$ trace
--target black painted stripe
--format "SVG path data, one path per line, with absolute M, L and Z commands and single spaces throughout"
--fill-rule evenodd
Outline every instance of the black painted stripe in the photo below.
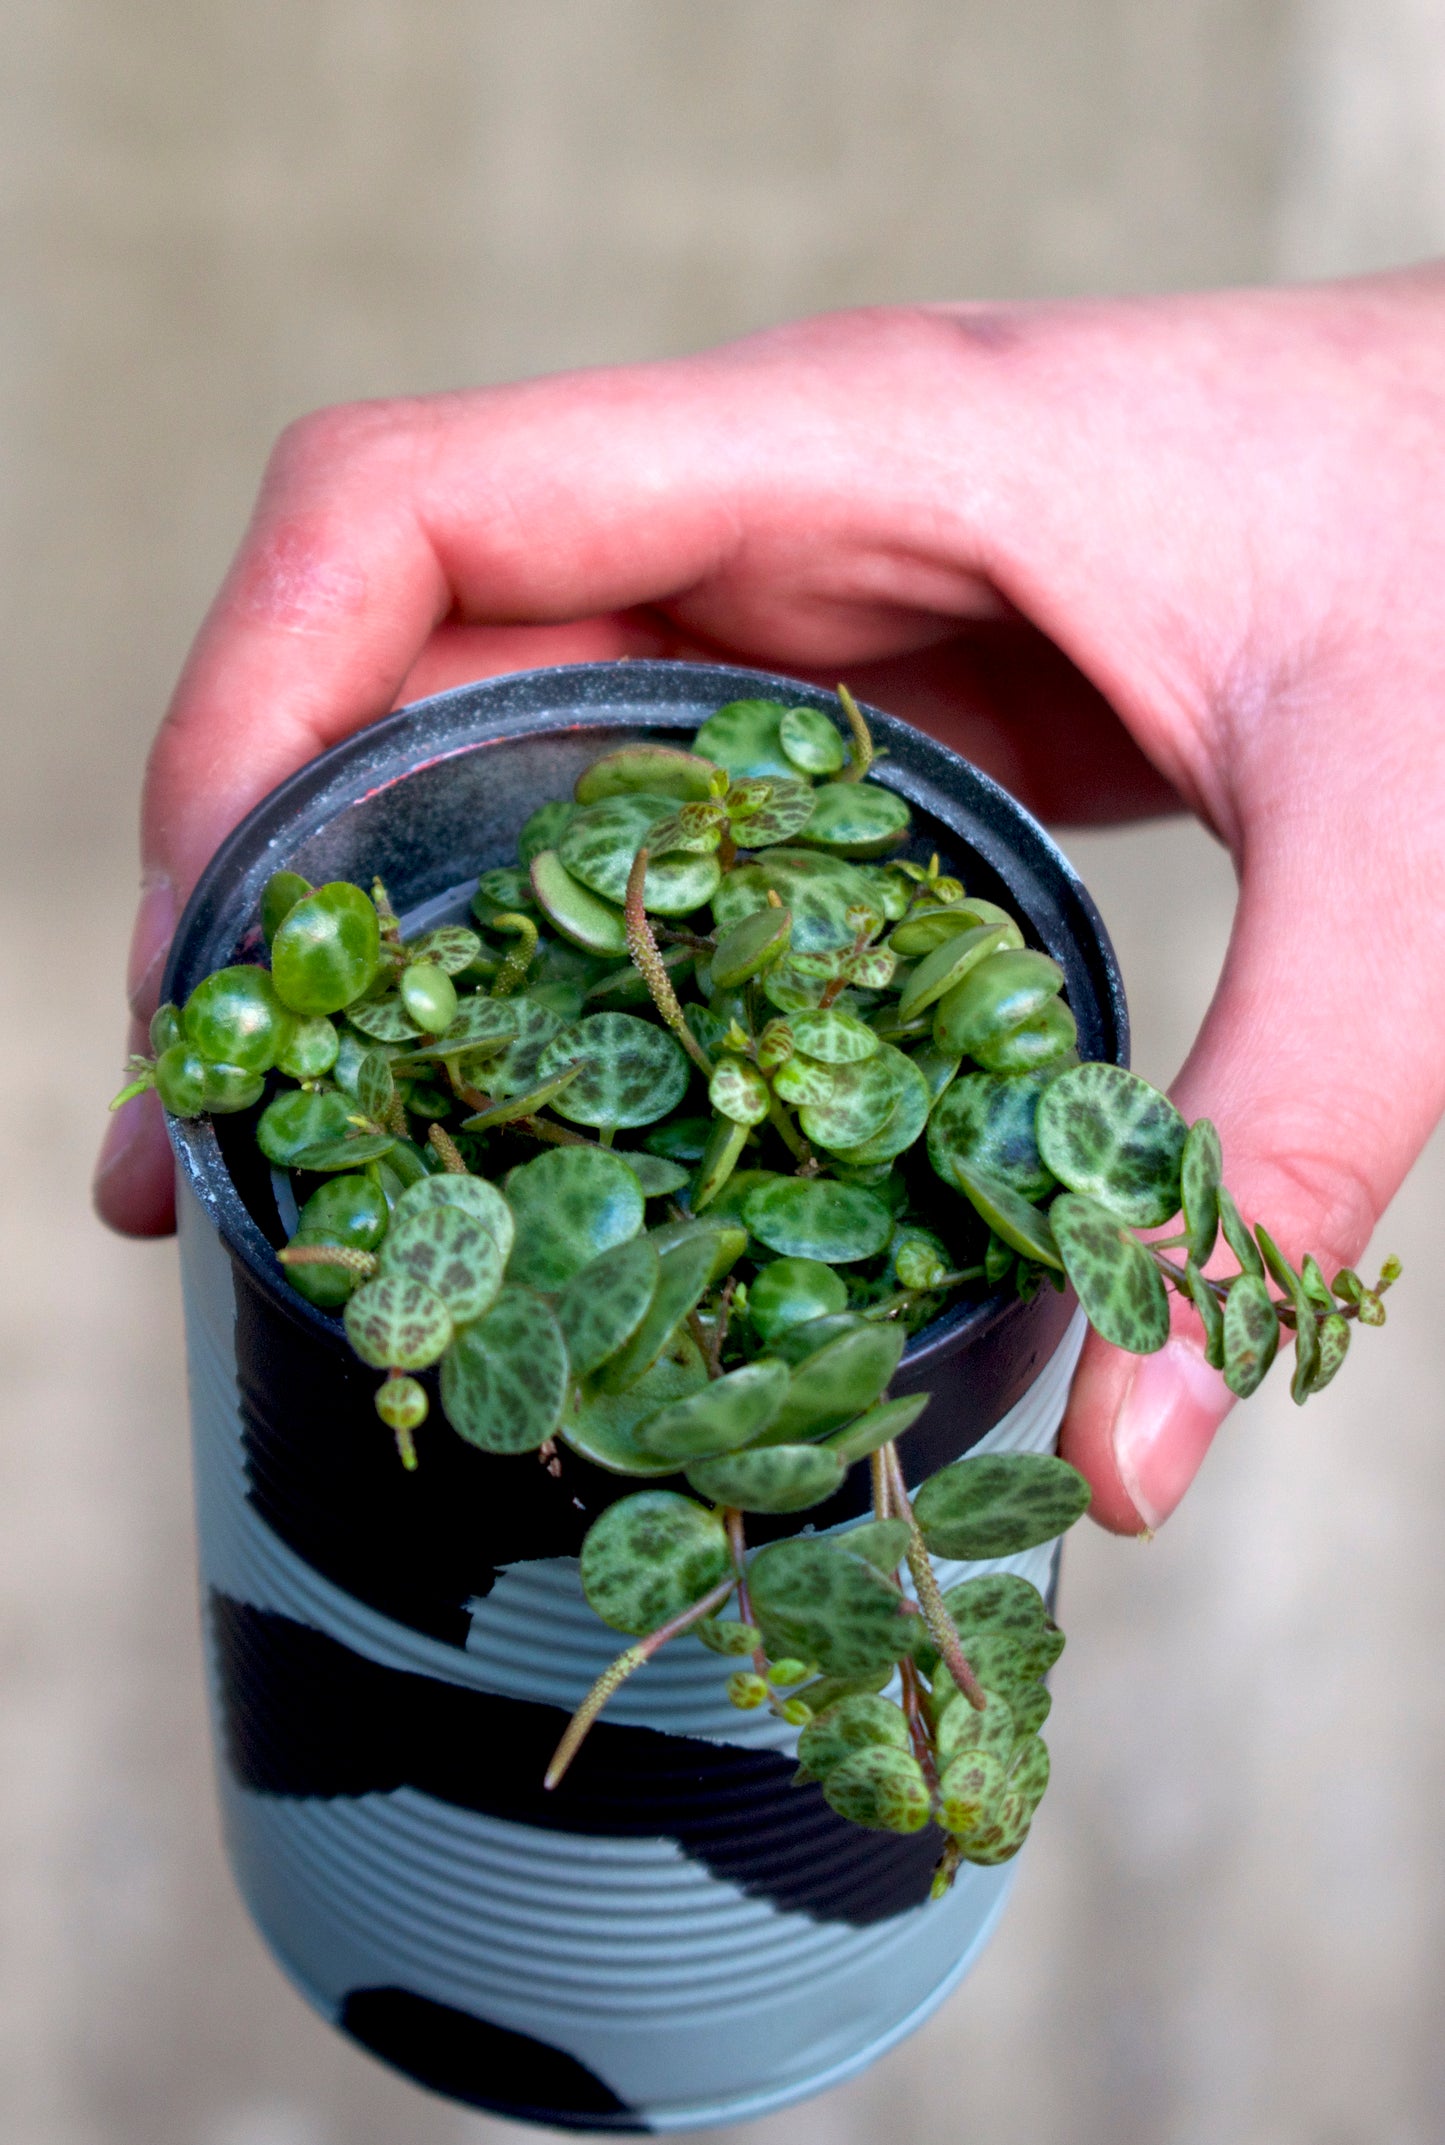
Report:
M 402 1988 L 380 1987 L 354 1990 L 347 1995 L 338 2021 L 345 2032 L 378 2057 L 430 2089 L 489 2112 L 557 2127 L 625 2133 L 645 2132 L 649 2126 L 594 2073 L 560 2048 Z
M 464 1689 L 438 1679 L 380 1666 L 309 1626 L 213 1592 L 211 1603 L 227 1759 L 237 1781 L 256 1792 L 295 1797 L 351 1797 L 411 1787 L 452 1805 L 536 1828 L 598 1837 L 669 1838 L 718 1877 L 780 1908 L 826 1921 L 866 1926 L 909 1910 L 926 1900 L 938 1843 L 930 1831 L 907 1837 L 863 1831 L 831 1812 L 816 1786 L 792 1787 L 793 1762 L 782 1756 L 604 1722 L 595 1727 L 562 1787 L 547 1795 L 540 1782 L 567 1716 L 559 1708 Z

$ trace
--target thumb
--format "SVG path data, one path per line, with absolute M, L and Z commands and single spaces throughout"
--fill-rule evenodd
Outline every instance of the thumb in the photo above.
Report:
M 1431 1132 L 1445 1102 L 1445 974 L 1427 929 L 1445 897 L 1439 836 L 1402 827 L 1349 830 L 1353 814 L 1322 801 L 1291 836 L 1277 826 L 1246 845 L 1237 915 L 1223 974 L 1201 1034 L 1171 1093 L 1187 1120 L 1211 1116 L 1223 1137 L 1225 1179 L 1248 1224 L 1264 1223 L 1293 1264 L 1312 1251 L 1329 1277 L 1360 1257 L 1382 1212 Z M 1184 1495 L 1235 1398 L 1204 1360 L 1202 1330 L 1192 1307 L 1175 1298 L 1168 1343 L 1157 1354 L 1137 1359 L 1089 1334 L 1061 1433 L 1060 1450 L 1092 1483 L 1092 1516 L 1113 1531 L 1135 1533 L 1160 1526 Z M 1208 1270 L 1228 1274 L 1237 1269 L 1222 1240 Z

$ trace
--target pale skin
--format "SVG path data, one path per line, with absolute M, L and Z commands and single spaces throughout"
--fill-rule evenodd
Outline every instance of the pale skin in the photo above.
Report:
M 687 360 L 318 413 L 282 435 L 239 555 L 199 635 L 152 753 L 143 809 L 143 892 L 129 979 L 136 1016 L 153 1009 L 165 948 L 189 889 L 222 836 L 274 784 L 321 749 L 396 705 L 464 679 L 556 662 L 653 653 L 733 660 L 833 681 L 920 724 L 993 771 L 1046 818 L 1101 821 L 1187 808 L 1229 846 L 1241 892 L 1224 975 L 1172 1094 L 1187 1116 L 1211 1115 L 1223 1134 L 1228 1179 L 1247 1216 L 1268 1221 L 1287 1253 L 1353 1263 L 1445 1106 L 1445 271 L 1431 268 L 1331 287 L 1063 306 L 887 310 L 822 317 Z M 1231 1402 L 1182 1308 L 1166 1350 L 1139 1363 L 1090 1336 L 1069 1405 L 1061 1449 L 1090 1478 L 1097 1519 L 1120 1532 L 1156 1526 L 1183 1496 Z M 172 1227 L 171 1170 L 157 1103 L 148 1094 L 114 1119 L 96 1183 L 99 1212 L 118 1230 L 153 1236 Z

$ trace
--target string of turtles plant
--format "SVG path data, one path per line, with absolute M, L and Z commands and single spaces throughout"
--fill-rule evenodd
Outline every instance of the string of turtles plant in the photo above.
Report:
M 909 1490 L 899 1448 L 927 1396 L 887 1397 L 908 1337 L 959 1295 L 1069 1284 L 1104 1338 L 1139 1354 L 1164 1345 L 1174 1294 L 1202 1320 L 1206 1354 L 1238 1396 L 1252 1393 L 1289 1337 L 1297 1402 L 1336 1375 L 1356 1323 L 1382 1323 L 1393 1259 L 1374 1284 L 1285 1257 L 1266 1227 L 1249 1228 L 1222 1181 L 1219 1137 L 1120 1066 L 1080 1061 L 1061 971 L 1006 910 L 914 854 L 906 800 L 868 777 L 875 751 L 856 703 L 839 688 L 846 728 L 819 711 L 753 699 L 719 709 L 686 751 L 647 742 L 608 752 L 522 827 L 516 863 L 480 874 L 471 917 L 408 939 L 382 888 L 272 877 L 259 919 L 270 961 L 227 966 L 160 1011 L 120 1101 L 150 1085 L 178 1116 L 255 1110 L 259 1148 L 300 1205 L 281 1265 L 310 1303 L 341 1314 L 356 1355 L 385 1374 L 375 1405 L 410 1470 L 434 1381 L 451 1431 L 490 1454 L 536 1453 L 556 1473 L 567 1450 L 644 1486 L 602 1510 L 581 1549 L 581 1588 L 600 1619 L 632 1640 L 578 1708 L 546 1777 L 555 1786 L 611 1693 L 684 1632 L 732 1663 L 727 1695 L 797 1727 L 800 1771 L 846 1819 L 894 1832 L 941 1829 L 940 1891 L 963 1860 L 996 1864 L 1018 1851 L 1048 1780 L 1046 1676 L 1065 1643 L 1037 1589 L 1012 1572 L 962 1577 L 948 1566 L 1014 1556 L 1053 1541 L 1086 1509 L 1084 1479 L 1051 1455 L 966 1456 Z M 868 1464 L 872 1518 L 748 1549 L 747 1515 L 807 1514 Z M 1237 1270 L 1207 1273 L 1221 1235 Z

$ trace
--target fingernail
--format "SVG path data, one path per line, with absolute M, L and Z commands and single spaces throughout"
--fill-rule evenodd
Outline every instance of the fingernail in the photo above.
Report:
M 1161 1351 L 1142 1358 L 1113 1425 L 1113 1448 L 1117 1472 L 1146 1529 L 1155 1530 L 1175 1509 L 1196 1473 L 1219 1425 L 1234 1402 L 1223 1380 L 1186 1341 L 1172 1338 Z
M 131 1011 L 140 1021 L 148 1021 L 156 1009 L 162 972 L 176 924 L 176 899 L 170 879 L 162 872 L 150 872 L 145 876 L 131 941 L 127 970 L 127 992 Z

